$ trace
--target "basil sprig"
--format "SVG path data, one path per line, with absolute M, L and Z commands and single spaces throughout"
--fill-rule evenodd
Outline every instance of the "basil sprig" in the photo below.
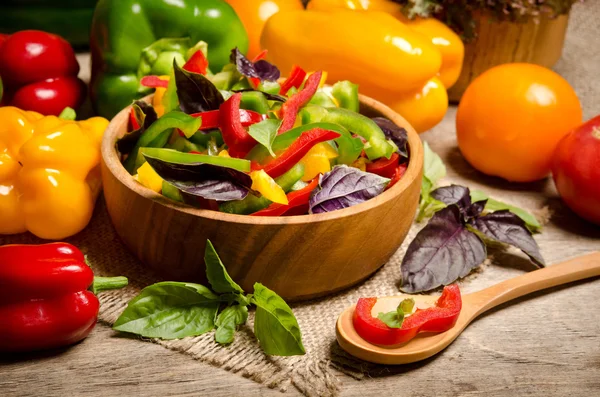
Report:
M 298 322 L 289 306 L 273 291 L 258 282 L 254 286 L 254 294 L 245 295 L 242 289 L 230 276 L 211 242 L 207 240 L 205 252 L 206 274 L 212 290 L 202 285 L 182 282 L 161 282 L 144 288 L 139 295 L 130 301 L 127 307 L 114 324 L 113 329 L 146 337 L 165 339 L 177 339 L 185 337 L 201 335 L 216 328 L 215 339 L 217 343 L 225 345 L 233 342 L 236 330 L 248 320 L 248 307 L 253 303 L 257 308 L 255 318 L 255 334 L 266 354 L 285 356 L 300 355 L 305 353 Z

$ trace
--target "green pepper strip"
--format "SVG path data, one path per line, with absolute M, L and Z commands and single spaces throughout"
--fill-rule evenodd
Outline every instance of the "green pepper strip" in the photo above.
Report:
M 338 164 L 345 164 L 350 165 L 358 158 L 363 149 L 363 144 L 361 140 L 352 136 L 345 128 L 338 124 L 328 123 L 313 123 L 300 126 L 286 132 L 276 137 L 273 143 L 272 148 L 275 152 L 287 149 L 293 142 L 299 138 L 301 134 L 312 129 L 317 128 L 336 132 L 342 135 L 334 141 L 338 144 L 339 157 L 337 159 Z M 268 150 L 261 145 L 256 145 L 249 153 L 246 157 L 261 164 L 270 158 Z
M 366 139 L 367 143 L 364 148 L 367 155 L 370 160 L 375 160 L 382 157 L 390 158 L 394 152 L 394 146 L 389 143 L 380 127 L 373 121 L 367 117 L 358 113 L 346 109 L 336 108 L 324 108 L 312 105 L 304 108 L 301 115 L 302 121 L 335 123 L 341 125 L 350 131 Z
M 358 113 L 359 111 L 358 84 L 354 84 L 349 81 L 339 81 L 333 85 L 332 90 L 332 94 L 334 98 L 338 101 L 340 107 Z
M 166 181 L 163 180 L 162 187 L 162 195 L 174 201 L 181 202 L 183 202 L 183 199 L 179 190 L 179 189 L 174 186 Z
M 170 149 L 152 148 L 144 147 L 140 151 L 144 156 L 151 157 L 164 161 L 173 163 L 186 164 L 201 163 L 214 165 L 234 169 L 243 172 L 250 172 L 251 168 L 251 164 L 249 160 L 234 158 L 199 154 L 185 153 Z
M 308 103 L 312 105 L 315 105 L 325 107 L 336 107 L 336 103 L 333 101 L 329 95 L 322 91 L 317 91 Z
M 253 91 L 249 91 L 245 92 L 242 92 L 240 105 L 240 109 L 251 110 L 255 111 L 261 114 L 266 114 L 270 111 L 270 107 L 268 102 L 265 96 L 261 92 Z
M 124 165 L 127 171 L 133 175 L 142 164 L 139 164 L 138 155 L 140 148 L 147 147 L 161 148 L 165 146 L 173 128 L 178 128 L 183 131 L 186 136 L 190 136 L 196 132 L 201 126 L 201 119 L 193 117 L 179 111 L 172 111 L 162 116 L 150 126 L 147 130 L 143 132 L 134 148 L 125 161 Z
M 242 200 L 232 201 L 221 203 L 218 209 L 223 212 L 237 214 L 242 214 L 247 215 L 268 207 L 272 202 L 264 197 L 265 196 L 258 197 L 252 194 L 250 194 Z M 296 164 L 288 171 L 279 177 L 275 178 L 275 182 L 287 193 L 291 190 L 292 186 L 303 177 L 305 168 L 303 164 Z

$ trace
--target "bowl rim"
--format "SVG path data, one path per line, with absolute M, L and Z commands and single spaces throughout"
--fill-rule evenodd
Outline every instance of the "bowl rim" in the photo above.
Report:
M 186 204 L 173 201 L 135 181 L 131 175 L 123 167 L 116 149 L 117 133 L 123 122 L 127 123 L 131 105 L 120 111 L 110 122 L 102 139 L 101 150 L 102 161 L 108 171 L 123 185 L 144 198 L 176 211 L 217 221 L 257 225 L 281 225 L 292 224 L 296 225 L 309 224 L 334 220 L 356 215 L 370 210 L 396 198 L 418 179 L 420 183 L 424 152 L 420 137 L 408 121 L 386 105 L 365 95 L 359 94 L 360 103 L 389 119 L 397 125 L 407 130 L 408 138 L 408 144 L 411 155 L 407 170 L 399 182 L 379 195 L 358 205 L 326 213 L 291 216 L 257 216 L 234 214 L 211 210 L 195 208 Z M 150 101 L 153 95 L 152 94 L 143 98 L 143 100 Z

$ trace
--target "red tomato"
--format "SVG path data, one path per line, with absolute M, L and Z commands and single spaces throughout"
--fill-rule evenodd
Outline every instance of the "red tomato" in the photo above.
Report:
M 46 115 L 58 115 L 67 107 L 74 108 L 85 99 L 86 87 L 84 83 L 75 77 L 60 77 L 32 83 L 20 88 L 16 91 L 10 102 L 11 105 L 19 108 L 34 111 Z
M 0 72 L 6 85 L 22 85 L 59 76 L 76 76 L 79 70 L 79 66 L 72 48 L 68 42 L 59 36 L 40 31 L 26 30 L 12 34 L 4 41 L 0 55 Z
M 553 177 L 558 191 L 564 201 L 575 213 L 593 223 L 600 225 L 600 116 L 597 116 L 574 130 L 564 137 L 560 142 L 555 153 L 552 166 Z

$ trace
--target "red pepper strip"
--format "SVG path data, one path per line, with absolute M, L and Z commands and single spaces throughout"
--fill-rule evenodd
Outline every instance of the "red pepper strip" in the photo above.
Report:
M 304 157 L 313 146 L 319 143 L 335 139 L 341 136 L 339 133 L 319 128 L 315 128 L 303 133 L 279 156 L 263 166 L 264 171 L 273 178 L 280 176 L 290 169 Z
M 253 63 L 266 58 L 268 51 L 266 48 L 265 50 L 263 50 L 252 59 L 252 61 Z
M 397 183 L 402 177 L 406 171 L 409 164 L 405 163 L 404 164 L 400 164 L 396 169 L 393 176 L 392 177 L 390 183 L 387 185 L 385 190 L 389 189 Z
M 444 287 L 442 294 L 434 306 L 426 309 L 418 309 L 411 315 L 406 317 L 401 328 L 390 328 L 382 321 L 371 314 L 372 309 L 377 302 L 377 298 L 359 298 L 353 316 L 353 325 L 358 334 L 365 340 L 373 344 L 386 346 L 395 345 L 407 342 L 412 339 L 420 332 L 444 332 L 453 327 L 459 316 L 462 306 L 462 301 L 459 287 L 456 284 Z
M 135 113 L 134 108 L 132 107 L 129 114 L 129 119 L 131 126 L 131 131 L 139 130 L 140 126 L 138 122 Z
M 0 247 L 0 343 L 0 351 L 27 351 L 52 348 L 74 343 L 86 337 L 95 325 L 99 307 L 99 302 L 96 296 L 87 290 L 94 281 L 94 276 L 83 255 L 78 249 L 68 243 L 52 243 L 41 245 L 8 245 Z
M 319 177 L 315 177 L 305 188 L 287 194 L 289 204 L 287 205 L 275 203 L 264 209 L 251 214 L 253 216 L 277 216 L 288 215 L 291 210 L 299 208 L 308 209 L 305 207 L 308 203 L 312 192 L 317 186 Z M 308 211 L 304 211 L 301 213 L 305 213 Z
M 145 76 L 140 80 L 140 84 L 143 86 L 151 88 L 165 88 L 165 90 L 168 86 L 169 81 L 160 79 L 159 76 L 151 75 L 147 75 L 149 76 Z
M 286 95 L 287 93 L 292 87 L 299 88 L 304 80 L 306 76 L 306 72 L 300 67 L 296 65 L 293 65 L 292 69 L 288 77 L 281 85 L 280 91 L 280 95 Z
M 372 173 L 379 175 L 386 178 L 392 178 L 395 174 L 398 167 L 399 156 L 397 153 L 393 153 L 389 160 L 384 157 L 379 159 L 371 163 L 366 164 L 366 171 Z
M 322 71 L 317 71 L 309 76 L 305 84 L 304 88 L 292 96 L 282 105 L 281 114 L 282 123 L 277 133 L 280 134 L 289 130 L 294 126 L 297 115 L 300 108 L 307 104 L 316 92 L 320 83 L 322 75 Z
M 243 158 L 257 143 L 248 133 L 241 122 L 240 107 L 241 97 L 241 93 L 236 93 L 222 104 L 219 110 L 219 122 L 223 139 L 229 149 L 229 154 L 233 157 Z
M 214 111 L 209 111 L 190 114 L 190 116 L 194 117 L 198 117 L 202 119 L 202 124 L 199 130 L 208 130 L 218 128 L 220 128 L 220 121 L 219 110 L 212 110 Z M 254 111 L 242 109 L 239 110 L 242 126 L 247 127 L 253 124 L 255 124 L 265 119 L 267 116 Z M 183 132 L 178 129 L 179 136 L 186 136 Z
M 199 74 L 206 75 L 208 68 L 208 61 L 204 54 L 200 49 L 192 55 L 184 65 L 183 69 L 190 72 Z

